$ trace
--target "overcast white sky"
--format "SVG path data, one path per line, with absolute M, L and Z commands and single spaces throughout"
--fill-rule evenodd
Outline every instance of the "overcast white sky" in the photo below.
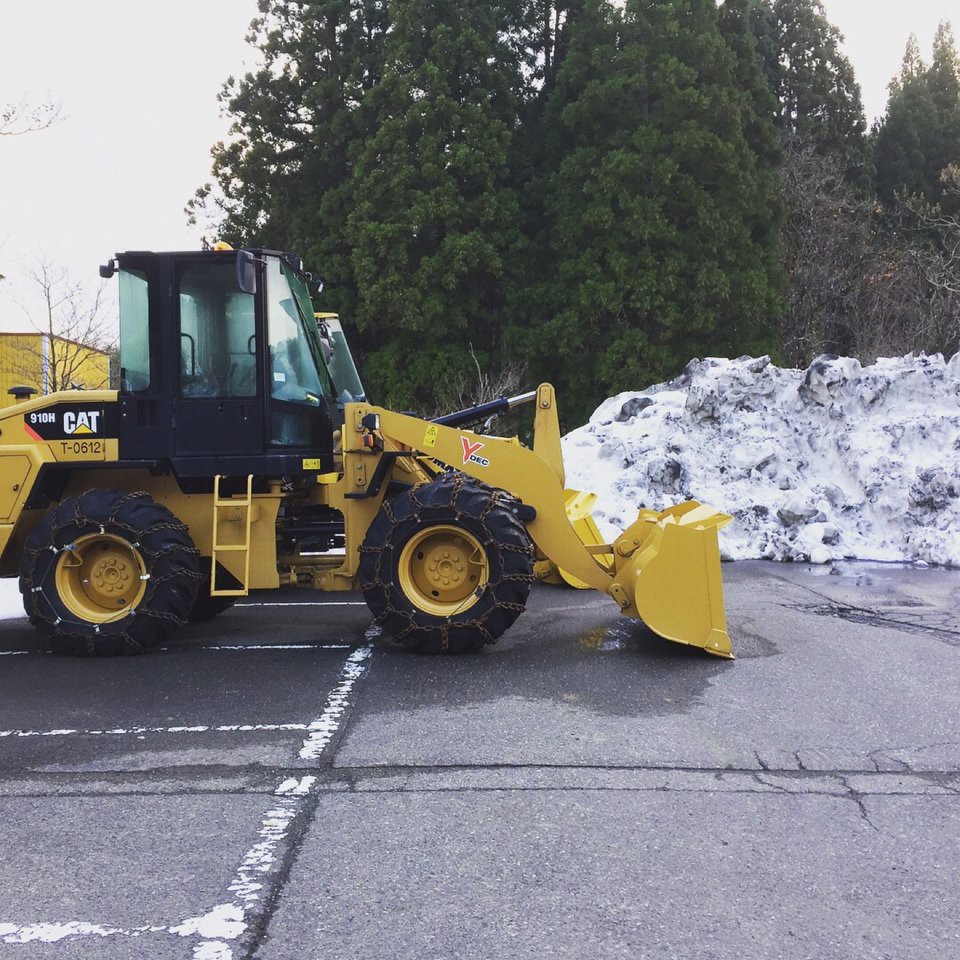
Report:
M 182 207 L 209 176 L 209 147 L 227 131 L 215 98 L 224 80 L 253 61 L 243 38 L 257 5 L 250 0 L 6 0 L 0 35 L 0 102 L 51 97 L 63 102 L 64 119 L 55 128 L 28 136 L 0 138 L 0 272 L 9 278 L 0 283 L 0 330 L 29 328 L 21 305 L 28 297 L 25 273 L 41 253 L 95 284 L 97 266 L 120 249 L 192 249 L 199 245 L 199 230 L 188 228 Z M 908 33 L 916 32 L 926 57 L 939 20 L 960 18 L 958 0 L 824 0 L 828 15 L 843 33 L 863 91 L 869 121 L 885 109 L 887 83 L 898 70 Z

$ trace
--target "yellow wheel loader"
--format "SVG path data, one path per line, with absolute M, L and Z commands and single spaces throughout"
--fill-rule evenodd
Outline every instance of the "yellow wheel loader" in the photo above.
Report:
M 313 313 L 314 283 L 297 257 L 276 251 L 218 247 L 212 251 L 175 253 L 121 252 L 100 270 L 103 277 L 118 276 L 121 342 L 119 391 L 65 391 L 37 398 L 29 387 L 13 388 L 17 402 L 0 413 L 0 576 L 19 576 L 26 612 L 52 650 L 94 656 L 147 651 L 189 620 L 214 616 L 250 590 L 299 585 L 325 590 L 362 590 L 376 620 L 401 645 L 424 652 L 457 653 L 495 643 L 523 610 L 535 572 L 608 593 L 626 616 L 642 619 L 661 636 L 729 657 L 716 530 L 730 518 L 708 507 L 689 502 L 660 513 L 646 510 L 613 543 L 604 543 L 589 515 L 590 498 L 565 491 L 556 400 L 551 385 L 426 421 L 369 403 L 337 315 Z M 475 432 L 479 425 L 522 403 L 534 406 L 534 445 Z

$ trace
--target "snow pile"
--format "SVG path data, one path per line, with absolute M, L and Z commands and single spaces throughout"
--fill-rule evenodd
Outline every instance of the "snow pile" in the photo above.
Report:
M 17 577 L 0 579 L 0 620 L 6 619 L 27 618 L 24 611 L 23 600 L 19 590 L 19 581 Z
M 691 498 L 709 503 L 735 517 L 719 536 L 724 559 L 803 560 L 821 564 L 838 558 L 960 565 L 960 353 L 947 362 L 942 356 L 908 355 L 863 366 L 855 359 L 822 355 L 806 371 L 777 368 L 766 358 L 692 360 L 681 377 L 639 393 L 623 393 L 602 403 L 586 425 L 563 438 L 568 487 L 594 491 L 600 496 L 594 514 L 606 537 L 632 523 L 639 507 L 659 509 Z

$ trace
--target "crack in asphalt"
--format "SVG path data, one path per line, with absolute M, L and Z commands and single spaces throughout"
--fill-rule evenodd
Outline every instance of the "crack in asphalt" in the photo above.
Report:
M 845 788 L 847 792 L 843 797 L 852 801 L 857 805 L 861 818 L 873 829 L 879 832 L 877 828 L 870 819 L 864 802 L 864 798 L 867 794 L 857 790 L 850 785 L 846 777 L 839 775 L 838 780 Z
M 902 752 L 918 754 L 927 751 L 945 747 L 960 747 L 960 742 L 953 740 L 949 740 L 914 746 L 901 746 L 883 747 L 866 754 L 866 758 L 875 764 L 877 772 L 908 773 L 913 773 L 917 772 L 910 762 L 891 755 L 901 751 Z M 887 763 L 899 765 L 900 770 L 887 771 L 881 770 L 878 757 Z
M 237 960 L 252 960 L 269 937 L 269 928 L 298 857 L 303 841 L 315 818 L 321 794 L 312 790 L 306 797 L 292 820 L 283 842 L 279 868 L 271 875 L 265 885 L 266 891 L 256 910 L 250 912 L 247 932 L 236 949 Z
M 782 604 L 782 606 L 802 610 L 818 616 L 828 616 L 868 626 L 881 627 L 895 627 L 910 633 L 931 636 L 935 639 L 949 646 L 960 646 L 960 631 L 956 631 L 940 626 L 931 626 L 920 623 L 905 621 L 884 615 L 878 612 L 848 604 L 832 601 L 825 605 L 819 606 L 799 603 L 793 604 Z
M 451 788 L 410 786 L 417 778 L 458 773 L 568 773 L 588 775 L 601 773 L 680 774 L 702 777 L 705 785 L 696 787 L 670 785 L 642 786 L 590 784 L 586 785 L 541 785 L 514 783 L 505 786 L 476 784 L 461 788 L 466 791 L 503 790 L 523 791 L 544 790 L 615 790 L 644 792 L 653 789 L 681 792 L 738 792 L 729 788 L 708 785 L 733 778 L 751 778 L 764 787 L 792 794 L 804 792 L 788 790 L 773 778 L 800 783 L 834 779 L 848 789 L 847 778 L 860 777 L 880 782 L 908 775 L 924 783 L 960 793 L 960 771 L 924 770 L 920 769 L 890 770 L 863 768 L 812 769 L 805 766 L 776 768 L 758 758 L 761 768 L 713 767 L 670 765 L 496 764 L 396 765 L 353 767 L 334 767 L 331 753 L 320 767 L 267 767 L 258 769 L 258 783 L 224 784 L 172 789 L 148 788 L 151 778 L 113 773 L 114 788 L 97 788 L 107 778 L 82 774 L 52 774 L 0 779 L 0 798 L 56 799 L 78 797 L 176 797 L 214 795 L 236 796 L 273 794 L 277 778 L 302 777 L 306 771 L 317 777 L 314 793 L 361 792 L 393 793 L 427 791 Z M 403 786 L 368 789 L 371 783 L 396 777 L 405 777 Z M 860 791 L 864 795 L 917 795 L 923 791 L 905 789 L 901 791 Z M 16 790 L 15 785 L 18 780 L 35 787 Z M 37 785 L 45 781 L 52 781 L 46 790 Z M 243 779 L 246 773 L 238 770 L 234 779 Z M 166 772 L 161 780 L 174 780 Z M 178 772 L 176 780 L 186 779 Z
M 798 602 L 790 603 L 784 602 L 777 604 L 786 609 L 797 609 L 820 616 L 829 616 L 868 626 L 892 626 L 917 634 L 930 635 L 950 646 L 960 645 L 960 630 L 937 625 L 932 626 L 914 621 L 907 621 L 886 615 L 867 607 L 862 607 L 838 600 L 807 585 L 772 572 L 771 577 L 808 593 L 825 602 L 821 605 L 811 605 Z
M 733 790 L 724 792 L 737 794 L 742 793 L 766 793 L 771 789 L 780 796 L 804 797 L 813 796 L 827 797 L 845 801 L 849 800 L 856 803 L 860 817 L 874 830 L 879 830 L 869 818 L 864 801 L 864 797 L 875 796 L 909 796 L 913 797 L 928 795 L 920 791 L 884 791 L 876 793 L 855 790 L 848 782 L 845 776 L 837 775 L 832 776 L 845 790 L 841 794 L 835 791 L 806 789 L 801 791 L 788 790 L 783 785 L 765 779 L 759 774 L 755 774 L 755 781 L 769 789 L 760 791 L 747 791 Z

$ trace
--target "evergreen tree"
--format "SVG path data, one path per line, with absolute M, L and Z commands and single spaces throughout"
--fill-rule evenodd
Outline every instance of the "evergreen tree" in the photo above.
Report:
M 751 16 L 756 0 L 724 0 L 719 11 L 719 25 L 721 33 L 734 55 L 734 78 L 739 89 L 749 96 L 748 109 L 744 109 L 743 128 L 748 144 L 756 155 L 761 168 L 773 171 L 782 162 L 782 152 L 778 134 L 774 121 L 778 108 L 777 102 L 763 67 L 763 62 L 756 37 L 751 27 Z
M 532 5 L 528 12 L 524 63 L 527 83 L 514 144 L 513 167 L 521 209 L 521 222 L 524 235 L 531 238 L 541 230 L 543 217 L 544 176 L 554 163 L 556 146 L 556 118 L 547 118 L 546 107 L 555 89 L 557 74 L 567 55 L 573 27 L 583 8 L 583 0 L 531 0 Z
M 780 247 L 777 237 L 783 223 L 785 213 L 780 180 L 780 169 L 784 159 L 781 143 L 774 121 L 776 113 L 776 100 L 764 72 L 756 40 L 751 28 L 751 12 L 756 0 L 724 0 L 719 12 L 719 25 L 721 33 L 734 56 L 734 80 L 737 87 L 745 96 L 741 113 L 742 128 L 747 144 L 756 160 L 756 202 L 748 214 L 748 222 L 759 253 L 765 254 L 767 274 L 780 285 L 783 279 L 779 265 Z
M 758 0 L 752 11 L 752 23 L 765 72 L 777 100 L 776 123 L 783 137 L 797 150 L 812 149 L 821 156 L 843 157 L 849 180 L 865 190 L 869 184 L 866 127 L 860 91 L 851 63 L 841 50 L 842 36 L 828 19 L 820 0 Z
M 523 81 L 520 58 L 508 28 L 516 12 L 510 5 L 471 0 L 394 0 L 382 80 L 367 95 L 372 133 L 357 152 L 351 184 L 354 206 L 346 224 L 358 294 L 356 317 L 371 353 L 365 368 L 380 400 L 396 405 L 428 407 L 444 396 L 444 386 L 463 376 L 473 364 L 468 351 L 472 343 L 481 364 L 496 363 L 500 351 L 507 264 L 520 253 L 519 208 L 511 185 L 510 156 Z
M 960 107 L 960 62 L 951 26 L 948 22 L 941 22 L 935 35 L 933 46 L 933 57 L 929 73 L 929 80 L 933 99 L 937 109 L 947 125 L 949 133 L 955 132 L 952 125 L 956 122 L 958 111 Z
M 546 111 L 557 123 L 555 171 L 546 180 L 546 226 L 538 259 L 549 270 L 536 292 L 540 321 L 526 345 L 543 373 L 560 357 L 565 411 L 583 415 L 603 396 L 678 372 L 692 355 L 764 349 L 770 345 L 767 321 L 777 303 L 776 237 L 769 211 L 777 208 L 772 182 L 748 144 L 743 131 L 753 123 L 751 98 L 736 86 L 737 63 L 719 31 L 716 4 L 710 0 L 628 0 L 623 17 L 608 0 L 588 0 L 572 28 L 570 47 Z
M 366 133 L 363 97 L 379 80 L 387 23 L 386 0 L 259 0 L 260 15 L 252 24 L 249 40 L 259 48 L 263 65 L 239 79 L 229 78 L 220 97 L 233 119 L 230 139 L 213 146 L 213 185 L 205 185 L 187 208 L 191 215 L 213 220 L 219 236 L 234 243 L 298 250 L 327 282 L 327 301 L 350 314 L 354 288 L 350 251 L 344 240 L 344 224 L 353 205 L 350 180 L 352 151 Z
M 631 125 L 636 130 L 643 124 L 640 63 L 629 77 L 619 45 L 620 17 L 608 0 L 585 0 L 569 19 L 567 49 L 549 89 L 544 91 L 537 131 L 536 170 L 523 193 L 532 211 L 528 221 L 531 239 L 528 284 L 519 288 L 512 306 L 511 346 L 529 359 L 538 379 L 549 379 L 560 386 L 563 397 L 561 412 L 569 422 L 577 422 L 602 395 L 599 384 L 600 344 L 610 317 L 617 314 L 624 287 L 608 274 L 629 270 L 628 264 L 616 263 L 616 240 L 610 227 L 612 175 L 600 166 L 613 161 L 612 153 Z
M 949 25 L 941 24 L 936 34 L 932 62 L 928 67 L 920 57 L 916 37 L 910 37 L 899 76 L 892 82 L 886 113 L 874 129 L 874 154 L 877 194 L 884 203 L 892 207 L 898 194 L 920 195 L 929 203 L 946 203 L 949 213 L 955 210 L 955 198 L 944 190 L 940 173 L 960 156 L 960 62 Z

